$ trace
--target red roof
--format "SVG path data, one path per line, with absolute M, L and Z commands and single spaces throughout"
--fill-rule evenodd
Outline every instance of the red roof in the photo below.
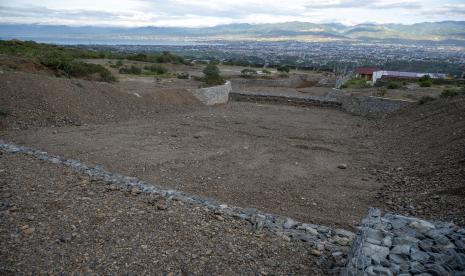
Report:
M 360 68 L 356 68 L 355 72 L 358 74 L 367 75 L 371 75 L 375 72 L 380 70 L 379 68 L 371 67 L 358 67 Z

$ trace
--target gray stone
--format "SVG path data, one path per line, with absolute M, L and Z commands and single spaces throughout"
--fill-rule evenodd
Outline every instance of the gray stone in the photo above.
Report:
M 380 242 L 384 239 L 385 235 L 381 231 L 372 229 L 371 228 L 367 228 L 364 233 L 367 238 Z
M 396 230 L 406 226 L 408 222 L 407 220 L 403 219 L 394 219 L 390 221 L 391 224 L 393 228 L 394 229 Z
M 465 271 L 465 254 L 462 254 L 460 253 L 455 256 L 456 267 L 455 268 L 460 270 Z
M 393 254 L 402 255 L 406 256 L 410 255 L 410 250 L 411 246 L 409 245 L 396 245 L 391 251 L 390 253 Z
M 431 249 L 434 243 L 434 241 L 430 239 L 424 239 L 419 242 L 419 246 L 422 250 L 427 251 L 431 251 Z
M 395 237 L 393 240 L 392 245 L 396 246 L 399 245 L 403 245 L 416 246 L 420 241 L 419 239 L 409 236 L 403 236 L 401 237 Z
M 418 262 L 411 262 L 410 265 L 410 273 L 414 274 L 419 274 L 425 272 L 425 267 L 421 264 Z
M 389 254 L 389 260 L 392 260 L 390 261 L 397 264 L 401 264 L 400 265 L 408 262 L 409 261 L 407 256 L 394 254 Z
M 393 275 L 392 271 L 388 268 L 380 266 L 375 266 L 374 268 L 373 266 L 373 271 L 375 274 L 376 275 L 384 275 L 391 276 Z
M 451 243 L 451 242 L 446 236 L 442 235 L 434 235 L 436 236 L 432 237 L 436 243 L 440 245 L 445 246 Z
M 392 246 L 392 238 L 388 236 L 386 236 L 382 241 L 383 246 L 390 247 Z
M 355 233 L 342 229 L 336 229 L 335 232 L 335 234 L 340 236 L 350 238 L 348 239 L 353 239 L 355 237 Z
M 398 264 L 392 263 L 391 262 L 389 269 L 390 267 L 390 269 L 393 273 L 394 275 L 398 275 L 400 272 L 400 266 Z
M 435 228 L 434 224 L 431 223 L 424 220 L 415 220 L 410 223 L 409 226 L 416 229 L 417 230 L 422 233 L 426 233 L 432 229 L 436 229 Z
M 290 218 L 286 218 L 283 225 L 283 228 L 287 229 L 291 229 L 296 227 L 299 223 L 296 221 Z
M 451 275 L 450 271 L 449 271 L 442 266 L 438 264 L 427 264 L 426 266 L 425 264 L 426 272 L 429 273 L 434 276 L 447 276 Z
M 381 246 L 369 244 L 365 244 L 363 248 L 363 254 L 372 258 L 372 259 L 376 259 L 380 264 L 381 260 L 386 259 L 389 253 L 389 248 Z
M 427 263 L 431 256 L 426 253 L 416 249 L 411 249 L 411 254 L 410 256 L 413 261 L 417 261 L 421 263 Z
M 454 242 L 456 246 L 460 252 L 465 253 L 465 241 L 463 240 L 457 240 L 459 239 L 455 240 Z
M 302 225 L 297 228 L 300 229 L 305 230 L 305 232 L 309 233 L 307 234 L 316 235 L 314 236 L 318 235 L 318 233 L 317 229 L 307 224 L 302 224 Z

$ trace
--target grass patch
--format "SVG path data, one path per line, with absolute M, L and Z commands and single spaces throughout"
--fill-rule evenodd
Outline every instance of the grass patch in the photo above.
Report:
M 430 96 L 424 96 L 420 98 L 418 102 L 418 104 L 422 105 L 435 100 L 435 98 Z
M 345 89 L 349 88 L 353 88 L 357 89 L 358 88 L 367 88 L 372 86 L 366 82 L 368 81 L 364 80 L 366 79 L 358 78 L 353 78 L 346 82 L 341 88 Z
M 464 87 L 460 88 L 459 87 L 455 88 L 447 87 L 442 92 L 440 96 L 443 98 L 454 97 L 463 94 L 465 94 L 465 89 Z
M 143 68 L 148 71 L 157 75 L 160 75 L 168 73 L 168 69 L 160 65 L 158 65 L 154 64 L 156 65 L 146 66 Z
M 133 65 L 130 67 L 123 67 L 119 69 L 119 73 L 122 74 L 129 74 L 140 75 L 142 73 L 142 69 L 141 69 L 138 67 Z

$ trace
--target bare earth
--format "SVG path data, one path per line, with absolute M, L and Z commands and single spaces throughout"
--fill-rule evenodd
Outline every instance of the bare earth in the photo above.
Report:
M 315 107 L 303 108 L 245 103 L 230 103 L 224 106 L 173 114 L 160 115 L 153 119 L 75 127 L 45 128 L 9 132 L 2 138 L 88 163 L 102 165 L 110 170 L 133 176 L 167 187 L 214 198 L 226 203 L 246 207 L 254 207 L 271 212 L 290 216 L 306 222 L 349 228 L 355 227 L 366 212 L 368 206 L 377 205 L 373 198 L 380 186 L 370 169 L 379 162 L 370 128 L 370 121 L 335 110 Z M 341 163 L 348 164 L 348 169 L 338 169 Z
M 175 201 L 166 202 L 162 199 L 108 190 L 104 183 L 94 182 L 68 169 L 22 155 L 0 154 L 0 275 L 86 274 L 147 275 L 284 275 L 290 274 L 311 275 L 324 275 L 314 257 L 310 255 L 306 244 L 301 242 L 288 242 L 276 236 L 265 233 L 253 233 L 246 222 L 230 218 L 216 218 L 203 209 L 186 207 Z

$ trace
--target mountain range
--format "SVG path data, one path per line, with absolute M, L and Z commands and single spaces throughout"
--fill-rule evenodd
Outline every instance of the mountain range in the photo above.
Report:
M 368 41 L 387 40 L 410 41 L 451 42 L 465 45 L 465 21 L 444 21 L 442 22 L 427 22 L 410 25 L 396 24 L 362 24 L 349 26 L 337 23 L 319 24 L 304 22 L 271 23 L 263 24 L 232 24 L 198 28 L 176 27 L 139 27 L 135 28 L 88 26 L 35 25 L 0 24 L 0 39 L 15 39 L 72 44 L 76 43 L 93 44 L 122 44 L 127 43 L 150 44 L 160 42 L 173 42 L 171 43 L 222 41 L 284 41 L 291 40 L 309 42 L 336 41 Z

